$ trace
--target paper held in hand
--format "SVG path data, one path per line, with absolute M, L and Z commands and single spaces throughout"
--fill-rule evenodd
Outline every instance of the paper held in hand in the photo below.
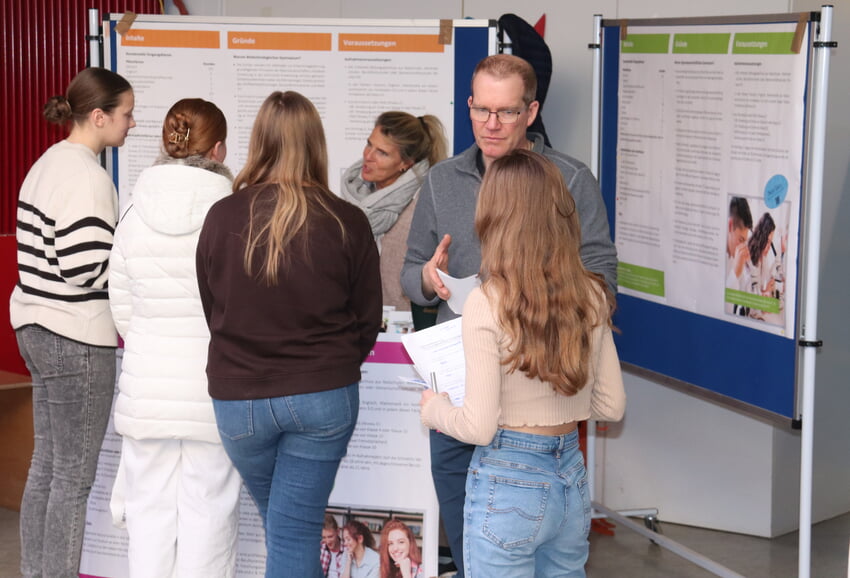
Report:
M 474 275 L 459 279 L 451 276 L 438 269 L 436 270 L 441 280 L 451 293 L 447 303 L 450 309 L 456 314 L 461 315 L 465 301 L 472 290 L 481 285 L 478 275 Z
M 441 393 L 446 392 L 455 406 L 462 406 L 465 388 L 465 364 L 461 334 L 461 317 L 414 333 L 401 335 L 402 342 L 408 354 L 413 361 L 415 369 L 427 384 L 431 384 L 433 379 L 436 383 L 436 392 Z

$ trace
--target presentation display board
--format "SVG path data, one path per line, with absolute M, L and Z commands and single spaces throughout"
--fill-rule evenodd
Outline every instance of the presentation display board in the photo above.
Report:
M 334 20 L 221 18 L 217 19 L 164 16 L 140 16 L 127 27 L 118 15 L 111 15 L 105 40 L 106 66 L 128 78 L 135 90 L 137 125 L 122 148 L 113 150 L 111 161 L 123 207 L 140 171 L 151 165 L 159 152 L 162 122 L 170 106 L 180 98 L 199 97 L 216 103 L 228 119 L 228 165 L 235 175 L 244 164 L 254 118 L 263 100 L 274 91 L 296 90 L 313 101 L 323 120 L 329 152 L 329 185 L 337 191 L 343 170 L 359 158 L 377 115 L 388 110 L 403 110 L 416 115 L 433 114 L 444 123 L 450 143 L 458 151 L 473 143 L 465 105 L 472 72 L 478 61 L 496 50 L 496 23 L 485 20 Z
M 134 87 L 136 125 L 122 148 L 113 150 L 108 158 L 122 207 L 128 206 L 138 173 L 152 164 L 160 150 L 162 120 L 173 103 L 182 98 L 200 97 L 218 104 L 228 120 L 228 154 L 225 162 L 235 175 L 245 163 L 252 124 L 260 104 L 273 91 L 297 90 L 316 105 L 322 118 L 328 144 L 330 188 L 338 192 L 343 170 L 359 159 L 378 113 L 399 109 L 416 115 L 433 114 L 445 124 L 451 150 L 463 150 L 473 142 L 466 104 L 474 65 L 496 49 L 496 22 L 480 20 L 386 20 L 302 20 L 141 16 L 129 23 L 114 14 L 104 26 L 106 66 L 126 77 Z M 328 509 L 341 525 L 352 519 L 365 522 L 380 543 L 380 529 L 389 518 L 397 518 L 409 526 L 421 550 L 424 576 L 436 576 L 440 512 L 431 480 L 428 430 L 419 422 L 419 389 L 409 386 L 416 373 L 400 342 L 400 334 L 413 329 L 409 313 L 386 309 L 387 332 L 381 334 L 361 372 L 359 421 L 335 482 Z M 127 531 L 114 526 L 110 502 L 120 457 L 121 441 L 110 425 L 100 456 L 98 475 L 90 496 L 80 576 L 91 578 L 122 578 L 127 576 Z M 244 490 L 241 504 L 237 577 L 262 576 L 265 561 L 264 534 L 256 506 Z
M 704 390 L 753 411 L 793 419 L 799 416 L 795 407 L 797 314 L 805 125 L 809 53 L 809 21 L 748 21 L 731 19 L 603 21 L 602 131 L 600 184 L 607 204 L 620 260 L 617 326 L 623 331 L 616 341 L 622 361 L 649 373 Z
M 389 331 L 380 335 L 367 362 L 363 364 L 360 386 L 361 407 L 356 428 L 338 473 L 327 511 L 336 517 L 340 526 L 352 519 L 363 522 L 373 531 L 379 543 L 381 525 L 391 518 L 399 519 L 410 527 L 422 554 L 425 576 L 436 576 L 439 528 L 439 508 L 431 479 L 428 432 L 419 421 L 419 392 L 406 385 L 417 376 L 400 340 L 400 333 L 393 333 L 392 323 Z M 100 454 L 97 475 L 89 498 L 81 567 L 81 578 L 126 578 L 129 574 L 127 558 L 128 538 L 126 530 L 113 525 L 113 512 L 110 506 L 121 453 L 121 437 L 116 434 L 111 419 Z M 265 549 L 262 523 L 254 502 L 243 488 L 241 503 L 236 577 L 243 578 L 264 575 Z M 319 557 L 319 545 L 317 541 L 315 554 Z M 114 505 L 120 510 L 120 498 Z

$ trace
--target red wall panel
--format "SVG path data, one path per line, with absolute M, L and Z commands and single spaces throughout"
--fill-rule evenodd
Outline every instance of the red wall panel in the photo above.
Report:
M 3 0 L 0 4 L 0 21 L 2 25 L 2 69 L 0 73 L 0 116 L 3 126 L 0 136 L 0 148 L 3 158 L 3 169 L 0 173 L 0 234 L 14 233 L 16 205 L 18 190 L 29 168 L 45 149 L 65 136 L 64 130 L 47 123 L 41 116 L 42 106 L 51 95 L 63 94 L 67 85 L 76 73 L 87 65 L 88 60 L 86 39 L 89 8 L 96 8 L 103 15 L 113 12 L 160 13 L 160 3 L 156 0 Z
M 4 299 L 0 303 L 0 357 L 0 370 L 22 374 L 28 374 L 24 361 L 19 354 L 15 335 L 11 327 L 8 303 L 9 297 L 17 281 L 16 258 L 16 244 L 14 235 L 0 235 L 0 267 L 4 267 L 0 273 L 0 296 Z
M 2 26 L 2 60 L 0 72 L 0 117 L 2 124 L 0 143 L 2 166 L 0 173 L 0 313 L 0 370 L 25 372 L 8 319 L 8 299 L 17 280 L 16 252 L 14 236 L 18 190 L 29 168 L 48 147 L 65 136 L 63 129 L 47 123 L 41 116 L 42 107 L 50 96 L 62 94 L 73 76 L 88 64 L 87 45 L 88 8 L 97 8 L 102 15 L 130 11 L 138 13 L 160 13 L 158 0 L 85 0 L 1 0 L 0 5 L 0 22 Z

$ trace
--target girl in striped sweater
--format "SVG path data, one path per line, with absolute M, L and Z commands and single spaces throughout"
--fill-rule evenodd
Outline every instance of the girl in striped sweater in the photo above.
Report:
M 24 577 L 77 577 L 85 522 L 86 502 L 94 477 L 114 391 L 116 334 L 107 300 L 108 259 L 117 218 L 117 194 L 111 178 L 98 162 L 98 155 L 108 146 L 121 147 L 133 122 L 134 95 L 130 84 L 122 77 L 106 69 L 92 68 L 81 71 L 69 84 L 66 95 L 52 97 L 44 107 L 44 116 L 50 123 L 71 125 L 69 136 L 48 149 L 31 168 L 21 188 L 17 210 L 18 282 L 10 299 L 10 315 L 22 356 L 33 378 L 34 450 L 21 507 L 21 571 Z

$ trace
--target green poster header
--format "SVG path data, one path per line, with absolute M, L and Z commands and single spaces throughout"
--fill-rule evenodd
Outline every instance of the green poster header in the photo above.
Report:
M 735 34 L 732 50 L 732 54 L 782 54 L 789 55 L 795 53 L 791 51 L 794 36 L 794 32 L 766 32 L 764 33 L 739 33 Z
M 742 291 L 727 288 L 725 291 L 725 302 L 735 304 L 769 313 L 780 314 L 780 300 L 776 298 L 757 295 Z
M 665 295 L 665 276 L 663 271 L 639 266 L 621 261 L 618 264 L 618 285 L 624 287 L 645 293 L 662 297 Z
M 627 38 L 621 41 L 621 53 L 643 53 L 664 54 L 668 53 L 670 34 L 629 34 Z
M 727 54 L 729 50 L 730 33 L 688 33 L 674 34 L 673 53 L 678 54 Z

